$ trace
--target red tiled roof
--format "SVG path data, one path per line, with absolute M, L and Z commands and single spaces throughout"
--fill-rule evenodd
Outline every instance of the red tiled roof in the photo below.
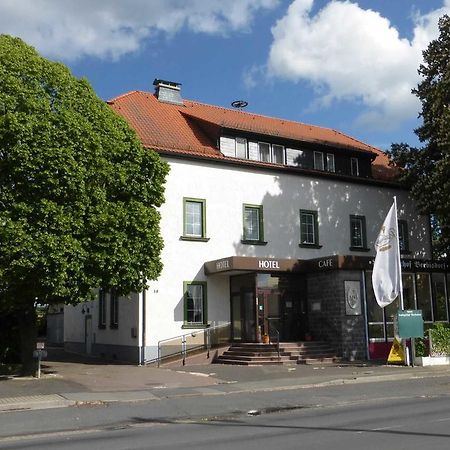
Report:
M 223 128 L 271 136 L 302 142 L 316 143 L 376 155 L 373 165 L 373 176 L 378 179 L 389 180 L 395 176 L 395 170 L 388 165 L 388 156 L 380 150 L 335 130 L 286 120 L 280 119 L 184 100 L 183 105 L 179 105 L 160 102 L 154 94 L 141 91 L 132 91 L 107 102 L 118 114 L 124 117 L 137 133 L 144 146 L 167 152 L 173 152 L 222 159 L 228 159 L 217 149 L 216 144 Z

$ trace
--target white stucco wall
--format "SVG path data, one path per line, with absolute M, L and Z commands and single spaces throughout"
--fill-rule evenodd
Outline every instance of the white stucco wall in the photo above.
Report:
M 183 319 L 183 281 L 208 281 L 208 321 L 229 321 L 229 288 L 228 277 L 218 276 L 205 277 L 203 270 L 204 262 L 234 255 L 281 258 L 308 259 L 337 254 L 366 256 L 375 254 L 373 243 L 396 194 L 400 219 L 408 220 L 410 257 L 421 258 L 430 258 L 428 217 L 415 214 L 414 204 L 406 191 L 372 185 L 356 184 L 329 179 L 300 176 L 282 171 L 276 172 L 222 165 L 205 162 L 187 162 L 180 159 L 168 159 L 171 169 L 166 185 L 166 201 L 161 210 L 162 217 L 161 228 L 165 244 L 162 256 L 164 268 L 159 280 L 151 283 L 147 293 L 147 323 L 146 346 L 155 346 L 158 340 L 182 334 L 188 331 L 182 329 Z M 183 197 L 206 199 L 206 236 L 211 239 L 207 242 L 181 241 L 180 237 L 183 233 Z M 242 208 L 244 203 L 264 206 L 264 238 L 268 243 L 264 246 L 242 245 Z M 298 246 L 300 238 L 299 209 L 318 211 L 320 249 L 305 249 Z M 350 215 L 365 215 L 367 228 L 367 244 L 371 251 L 367 253 L 350 251 Z
M 108 344 L 113 345 L 136 346 L 140 345 L 141 339 L 140 316 L 140 295 L 134 293 L 127 297 L 119 297 L 119 323 L 117 329 L 110 329 L 110 305 L 109 294 L 106 295 L 106 327 L 102 329 L 98 327 L 98 314 L 99 312 L 98 301 L 92 301 L 79 304 L 75 306 L 65 306 L 64 313 L 64 341 L 67 342 L 85 343 L 85 319 L 86 315 L 91 315 L 92 319 L 92 334 L 93 344 Z M 131 330 L 135 326 L 137 338 L 133 338 Z

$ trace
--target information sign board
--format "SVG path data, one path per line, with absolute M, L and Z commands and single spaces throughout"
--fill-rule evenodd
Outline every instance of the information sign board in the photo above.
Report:
M 399 310 L 397 315 L 398 325 L 398 334 L 400 338 L 407 338 L 424 337 L 424 326 L 422 314 L 422 310 Z

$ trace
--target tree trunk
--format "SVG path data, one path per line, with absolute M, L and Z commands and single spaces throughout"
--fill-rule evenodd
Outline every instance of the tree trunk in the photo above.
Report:
M 21 351 L 22 373 L 24 375 L 34 375 L 36 370 L 36 361 L 33 357 L 33 352 L 36 347 L 37 328 L 36 313 L 33 300 L 25 305 L 18 311 L 19 315 L 20 351 Z

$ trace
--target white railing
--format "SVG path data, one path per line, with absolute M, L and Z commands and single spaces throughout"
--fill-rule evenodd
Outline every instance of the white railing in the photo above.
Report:
M 187 354 L 194 351 L 203 349 L 207 351 L 206 358 L 209 359 L 211 348 L 217 347 L 221 345 L 229 343 L 231 338 L 231 323 L 227 322 L 216 326 L 207 326 L 206 328 L 195 330 L 185 334 L 158 341 L 158 351 L 157 362 L 159 367 L 162 360 L 174 357 L 181 356 L 183 365 L 185 364 Z

